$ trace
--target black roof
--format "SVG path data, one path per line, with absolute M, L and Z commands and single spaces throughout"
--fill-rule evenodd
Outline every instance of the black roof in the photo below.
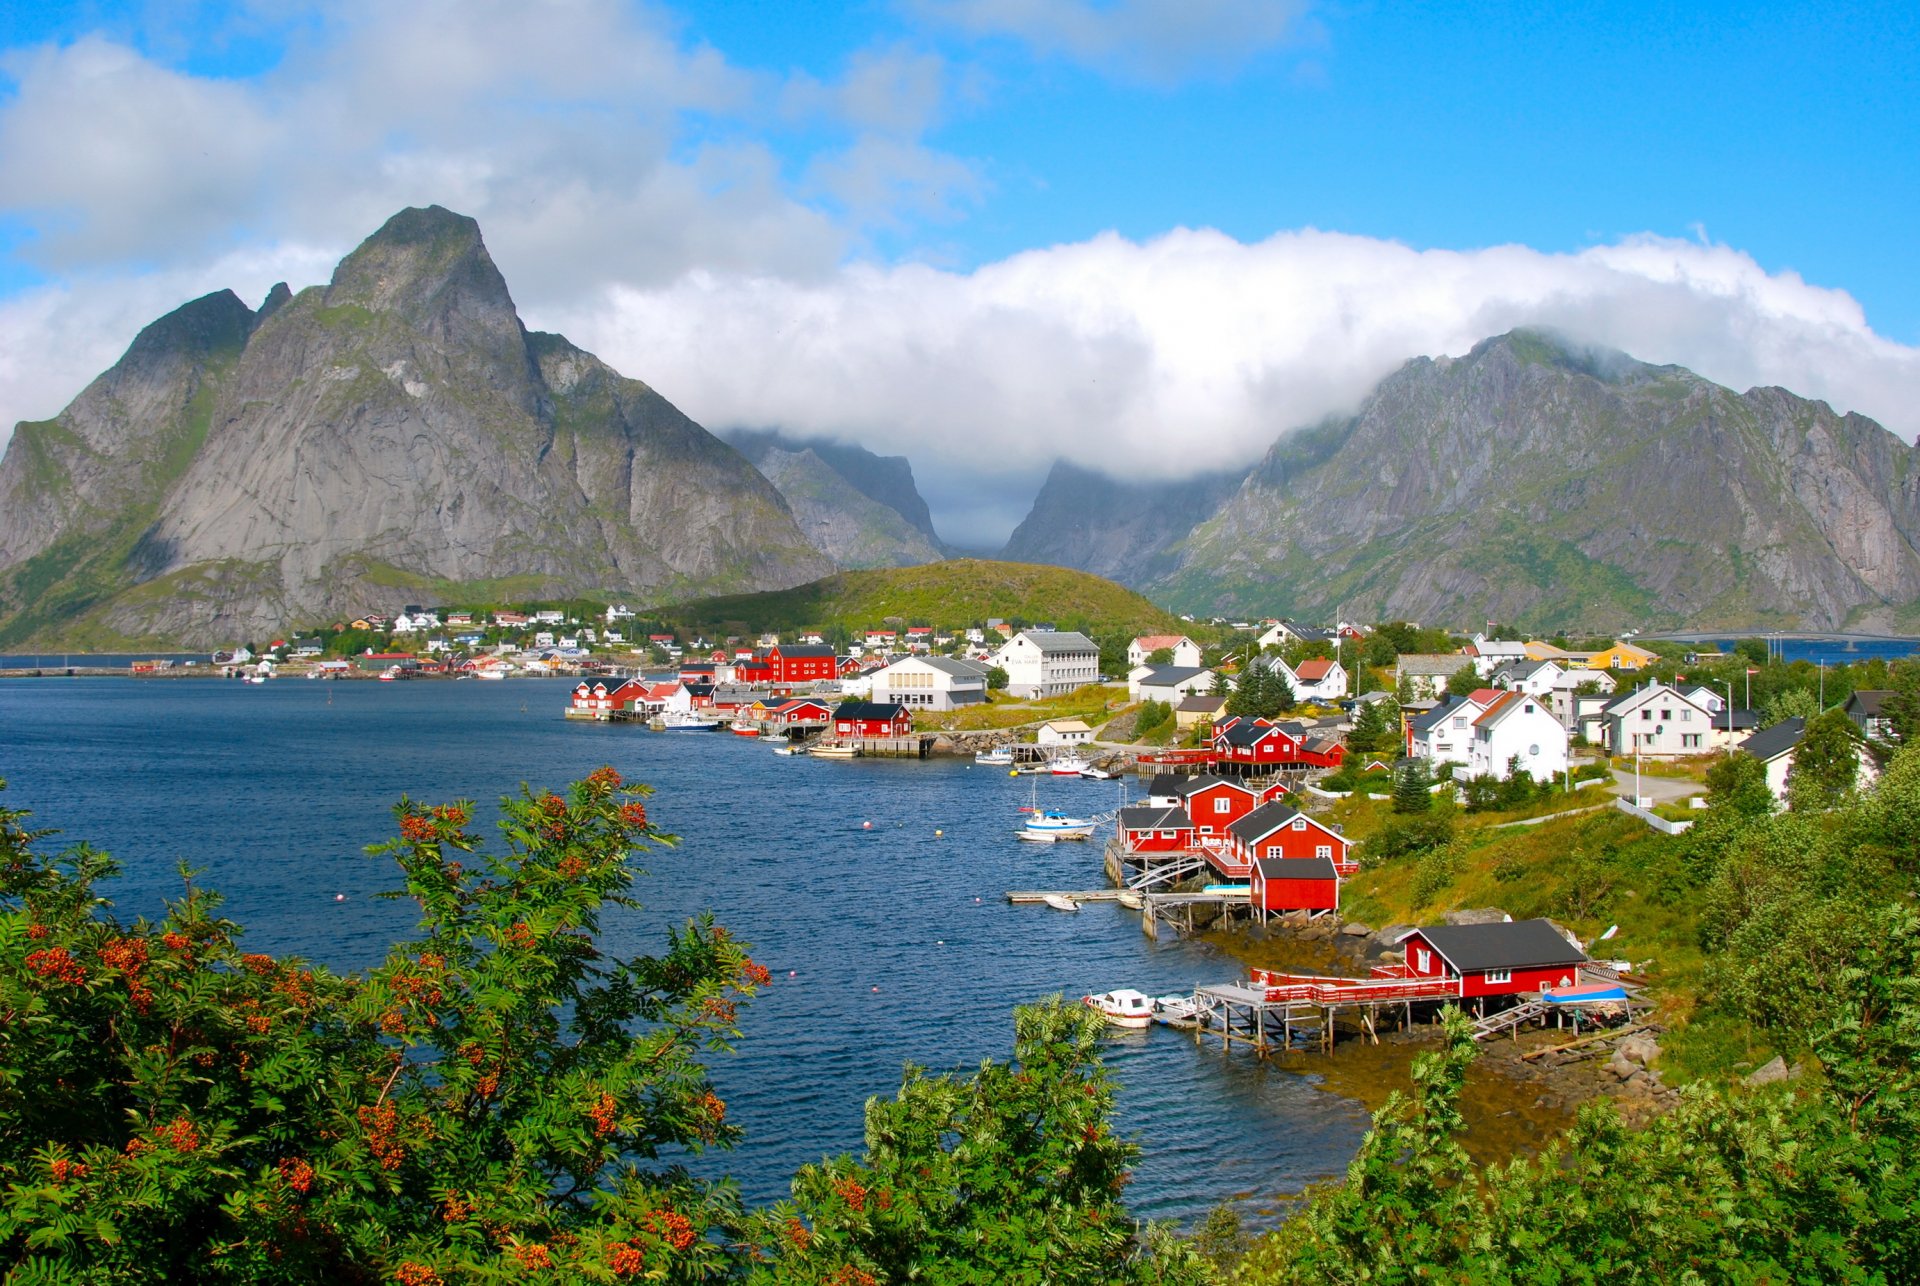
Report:
M 1545 918 L 1516 921 L 1423 927 L 1416 930 L 1457 973 L 1500 969 L 1548 967 L 1586 963 L 1589 957 L 1566 940 Z
M 1869 718 L 1880 717 L 1884 713 L 1883 706 L 1886 699 L 1894 694 L 1892 690 L 1856 690 L 1850 695 L 1846 708 L 1849 715 L 1857 713 Z
M 1150 780 L 1147 793 L 1152 796 L 1180 795 L 1184 793 L 1186 782 L 1190 779 L 1186 774 L 1166 773 L 1155 773 Z
M 1190 829 L 1192 824 L 1184 810 L 1178 807 L 1167 807 L 1148 805 L 1137 805 L 1121 808 L 1118 821 L 1123 830 Z
M 782 656 L 789 659 L 800 658 L 833 658 L 835 654 L 833 647 L 822 645 L 778 645 L 776 649 L 768 649 L 768 653 L 777 649 Z
M 1805 733 L 1805 717 L 1792 716 L 1759 731 L 1742 743 L 1740 750 L 1764 762 L 1773 759 L 1797 746 Z
M 1279 799 L 1260 806 L 1228 827 L 1229 833 L 1247 843 L 1252 843 L 1288 825 L 1296 815 L 1303 815 L 1297 807 Z
M 1210 787 L 1221 785 L 1227 785 L 1249 793 L 1257 793 L 1243 782 L 1234 778 L 1208 773 L 1179 778 L 1176 793 L 1187 796 Z
M 832 716 L 835 720 L 883 721 L 892 722 L 905 712 L 905 707 L 897 703 L 880 703 L 857 701 L 847 701 L 834 709 Z
M 1333 861 L 1329 858 L 1316 857 L 1312 858 L 1260 858 L 1254 863 L 1263 879 L 1311 879 L 1334 880 L 1338 878 Z

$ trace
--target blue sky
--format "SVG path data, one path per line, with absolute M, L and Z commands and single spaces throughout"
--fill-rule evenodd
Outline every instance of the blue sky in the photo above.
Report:
M 1545 324 L 1738 385 L 1773 381 L 1920 432 L 1920 262 L 1912 232 L 1920 202 L 1920 6 L 1315 4 L 1300 0 L 888 0 L 851 4 L 414 3 L 12 4 L 0 16 L 0 355 L 0 417 L 50 414 L 159 310 L 220 284 L 255 299 L 277 275 L 305 286 L 399 205 L 439 201 L 477 216 L 531 323 L 558 326 L 710 422 L 779 424 L 902 451 L 952 481 L 935 506 L 976 537 L 1002 526 L 1053 453 L 1099 464 L 1142 457 L 1175 426 L 1194 469 L 1245 462 L 1284 428 L 1343 407 L 1405 356 L 1453 350 L 1511 324 Z

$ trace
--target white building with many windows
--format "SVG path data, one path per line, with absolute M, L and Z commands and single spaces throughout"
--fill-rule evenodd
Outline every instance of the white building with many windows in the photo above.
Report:
M 1059 695 L 1099 680 L 1099 648 L 1093 641 L 1080 633 L 1023 630 L 1013 636 L 993 654 L 992 663 L 1005 670 L 1009 678 L 1008 693 L 1026 699 Z
M 966 660 L 946 657 L 912 656 L 895 662 L 870 674 L 871 700 L 876 703 L 895 703 L 914 709 L 945 711 L 986 701 L 988 667 Z

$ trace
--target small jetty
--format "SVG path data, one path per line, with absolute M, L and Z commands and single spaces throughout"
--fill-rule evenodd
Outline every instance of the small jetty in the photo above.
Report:
M 1048 897 L 1064 897 L 1077 902 L 1116 902 L 1122 900 L 1124 891 L 1112 888 L 1084 891 L 1010 891 L 1005 895 L 1008 903 L 1015 905 L 1043 904 Z

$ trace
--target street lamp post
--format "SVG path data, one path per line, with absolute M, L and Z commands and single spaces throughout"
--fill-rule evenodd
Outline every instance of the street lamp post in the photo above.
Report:
M 1726 750 L 1730 758 L 1732 750 L 1733 734 L 1733 709 L 1731 699 L 1731 683 L 1729 679 L 1726 683 L 1727 691 L 1727 727 L 1728 737 Z

